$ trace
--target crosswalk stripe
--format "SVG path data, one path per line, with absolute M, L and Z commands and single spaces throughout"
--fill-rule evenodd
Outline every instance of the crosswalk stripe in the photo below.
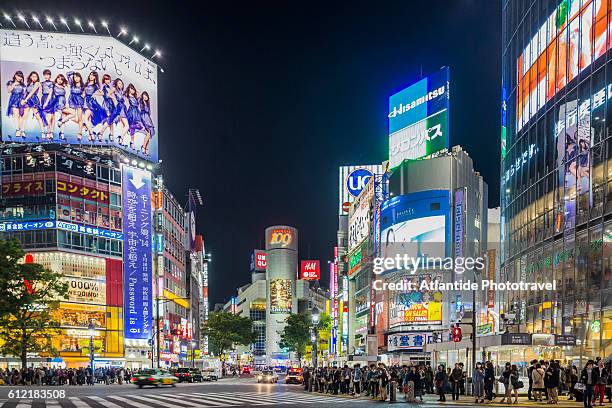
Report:
M 29 399 L 30 400 L 19 400 L 15 408 L 31 408 L 33 400 Z
M 244 397 L 238 396 L 234 393 L 216 393 L 214 394 L 204 394 L 201 398 L 205 400 L 214 399 L 235 404 L 243 404 L 246 402 Z M 188 395 L 186 394 L 180 394 L 183 395 Z
M 250 392 L 247 393 L 243 392 L 234 392 L 230 393 L 215 393 L 213 398 L 219 398 L 223 400 L 227 399 L 230 400 L 235 400 L 242 404 L 248 401 L 248 402 L 267 401 L 272 403 L 276 403 L 277 399 L 267 394 L 261 394 Z M 201 395 L 205 398 L 210 398 L 211 394 L 198 393 L 196 394 Z
M 197 404 L 191 406 L 196 407 L 225 407 L 230 406 L 233 404 L 228 404 L 224 401 L 220 402 L 215 400 L 210 400 L 205 397 L 210 394 L 202 394 L 202 396 L 197 395 L 197 393 L 190 394 L 175 394 L 188 401 L 195 401 Z
M 108 401 L 103 398 L 96 396 L 88 396 L 87 398 L 91 399 L 100 404 L 108 408 L 123 408 L 123 407 L 114 403 L 110 401 Z
M 77 397 L 68 397 L 69 401 L 77 408 L 91 408 L 91 406 Z
M 149 403 L 154 405 L 155 406 L 166 406 L 169 404 L 166 402 L 160 401 L 153 399 L 148 396 L 132 395 L 130 395 L 126 396 L 132 399 L 135 399 Z
M 61 406 L 59 401 L 55 400 L 48 400 L 50 401 L 46 401 L 46 406 L 54 407 L 58 407 Z
M 142 408 L 151 408 L 151 406 L 150 405 L 146 405 L 121 396 L 111 395 L 110 395 L 105 398 L 111 398 L 111 399 L 127 403 L 129 407 Z M 127 395 L 124 397 L 128 397 L 133 398 L 137 396 L 133 395 Z
M 244 402 L 244 400 L 235 400 L 235 402 L 229 404 L 227 403 L 229 398 L 226 398 L 226 396 L 218 395 L 212 396 L 211 394 L 197 393 L 191 393 L 191 395 L 195 394 L 198 395 L 202 395 L 201 400 L 197 400 L 202 403 L 206 403 L 208 405 L 220 407 L 227 406 L 236 405 L 236 403 L 240 404 Z M 186 394 L 178 394 L 182 396 Z
M 188 401 L 190 400 L 177 400 L 176 396 L 170 396 L 173 394 L 164 394 L 162 395 L 158 394 L 149 395 L 149 397 L 152 398 L 171 401 L 174 405 L 181 407 L 198 407 L 201 405 Z M 166 404 L 169 402 L 165 402 Z

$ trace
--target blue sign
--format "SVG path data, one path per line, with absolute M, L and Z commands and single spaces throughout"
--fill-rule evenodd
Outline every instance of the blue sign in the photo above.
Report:
M 448 82 L 449 84 L 449 71 L 448 66 L 389 97 L 389 134 L 391 134 L 423 120 L 432 115 L 441 111 L 448 109 L 449 95 Z
M 24 231 L 33 230 L 59 229 L 68 231 L 72 231 L 96 236 L 121 240 L 123 239 L 123 232 L 106 230 L 101 228 L 82 225 L 57 220 L 39 220 L 37 221 L 9 222 L 0 223 L 0 232 Z
M 368 182 L 369 178 L 373 176 L 373 173 L 369 170 L 365 168 L 360 168 L 351 172 L 348 176 L 346 182 L 347 190 L 352 196 L 357 197 L 364 188 Z
M 151 177 L 148 171 L 126 166 L 123 166 L 122 171 L 123 200 L 124 252 L 123 258 L 124 268 L 124 330 L 126 339 L 148 339 L 152 337 L 152 239 L 151 184 Z

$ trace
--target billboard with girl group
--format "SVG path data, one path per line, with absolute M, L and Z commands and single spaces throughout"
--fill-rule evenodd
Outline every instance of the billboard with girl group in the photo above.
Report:
M 6 142 L 79 144 L 93 146 L 114 146 L 153 162 L 157 162 L 158 134 L 157 65 L 113 37 L 52 32 L 42 32 L 0 29 L 0 81 L 4 88 L 0 98 L 2 109 L 2 140 Z

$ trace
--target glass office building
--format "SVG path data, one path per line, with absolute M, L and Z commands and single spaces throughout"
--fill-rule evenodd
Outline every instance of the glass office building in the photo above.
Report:
M 535 357 L 564 359 L 578 364 L 588 358 L 609 356 L 612 351 L 612 191 L 612 81 L 612 51 L 612 3 L 608 0 L 503 0 L 501 169 L 502 253 L 502 280 L 536 282 L 556 282 L 556 291 L 511 291 L 504 294 L 504 312 L 513 316 L 507 331 L 534 334 L 530 344 L 514 351 L 506 349 L 510 361 L 528 361 Z

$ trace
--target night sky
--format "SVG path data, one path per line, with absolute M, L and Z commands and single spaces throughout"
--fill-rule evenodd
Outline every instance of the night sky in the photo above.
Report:
M 451 145 L 460 144 L 466 149 L 489 185 L 489 206 L 499 205 L 499 150 L 500 118 L 501 2 L 480 0 L 346 2 L 342 3 L 278 1 L 187 2 L 179 1 L 136 2 L 120 1 L 61 1 L 47 2 L 22 1 L 17 3 L 23 12 L 108 21 L 123 26 L 164 52 L 160 64 L 166 72 L 159 77 L 159 120 L 160 154 L 165 182 L 180 202 L 186 202 L 187 188 L 200 188 L 205 206 L 199 208 L 197 224 L 214 259 L 210 271 L 210 304 L 226 301 L 239 286 L 249 282 L 249 255 L 254 248 L 264 248 L 264 228 L 276 224 L 288 224 L 299 228 L 300 258 L 330 260 L 336 240 L 338 193 L 338 165 L 379 163 L 388 157 L 387 116 L 387 97 L 445 64 L 451 67 Z M 14 14 L 16 9 L 3 9 Z

